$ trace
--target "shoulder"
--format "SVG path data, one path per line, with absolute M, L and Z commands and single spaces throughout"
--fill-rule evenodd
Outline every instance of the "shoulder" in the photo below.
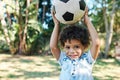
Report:
M 66 56 L 65 52 L 61 51 L 60 54 L 58 61 L 60 63 L 61 65 L 61 63 Z
M 81 57 L 82 59 L 86 59 L 89 64 L 91 64 L 95 62 L 95 61 L 92 56 L 90 50 L 86 51 L 85 53 L 83 53 Z
M 60 54 L 60 58 L 59 56 L 58 62 L 61 66 L 62 65 L 64 61 L 68 61 L 69 59 L 66 55 L 66 53 L 61 51 Z

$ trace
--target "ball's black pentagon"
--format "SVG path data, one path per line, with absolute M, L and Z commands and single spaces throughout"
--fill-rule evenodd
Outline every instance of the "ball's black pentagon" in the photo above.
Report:
M 67 12 L 62 16 L 65 21 L 72 21 L 74 17 L 74 14 L 69 12 Z
M 86 4 L 84 0 L 80 0 L 82 1 L 79 1 L 80 8 L 81 10 L 85 10 Z
M 59 0 L 65 3 L 66 3 L 70 0 Z

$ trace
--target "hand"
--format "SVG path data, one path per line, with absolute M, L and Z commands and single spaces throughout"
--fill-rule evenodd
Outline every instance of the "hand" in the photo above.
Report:
M 87 24 L 89 19 L 88 14 L 88 7 L 85 8 L 84 20 L 85 24 Z
M 60 23 L 55 16 L 55 12 L 54 7 L 52 7 L 51 12 L 54 24 L 56 25 L 60 25 L 58 24 Z

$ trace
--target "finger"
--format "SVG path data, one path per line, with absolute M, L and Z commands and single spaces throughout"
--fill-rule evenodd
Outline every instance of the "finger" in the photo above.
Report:
M 86 5 L 85 10 L 88 11 L 88 6 L 87 7 Z
M 51 13 L 54 13 L 55 15 L 55 7 L 53 5 L 51 8 Z
M 88 15 L 88 7 L 86 5 L 85 11 L 85 15 Z

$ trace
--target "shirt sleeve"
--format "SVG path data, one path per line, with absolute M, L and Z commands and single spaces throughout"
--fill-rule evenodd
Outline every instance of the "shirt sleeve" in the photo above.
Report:
M 58 60 L 59 65 L 61 66 L 63 62 L 63 58 L 65 57 L 65 53 L 63 51 L 62 53 L 61 51 L 60 56 Z
M 90 50 L 89 50 L 87 54 L 87 59 L 89 64 L 93 64 L 95 61 L 92 56 Z

